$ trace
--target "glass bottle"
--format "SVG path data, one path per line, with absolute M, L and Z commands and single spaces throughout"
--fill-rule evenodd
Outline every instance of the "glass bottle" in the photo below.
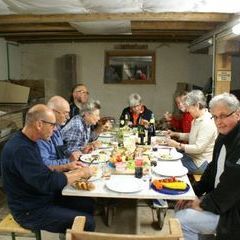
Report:
M 142 178 L 143 174 L 143 160 L 141 159 L 136 159 L 135 162 L 135 177 L 138 178 Z

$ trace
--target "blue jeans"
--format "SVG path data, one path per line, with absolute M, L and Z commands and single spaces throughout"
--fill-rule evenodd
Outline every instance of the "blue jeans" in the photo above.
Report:
M 22 226 L 29 229 L 33 230 L 45 230 L 51 232 L 61 233 L 65 233 L 67 228 L 71 228 L 75 217 L 78 216 L 86 216 L 86 221 L 85 225 L 84 230 L 89 231 L 95 231 L 95 223 L 93 215 L 94 211 L 94 200 L 91 198 L 71 197 L 61 196 L 59 195 L 53 204 L 46 205 L 44 208 L 35 209 L 35 210 L 19 214 L 13 214 L 16 221 Z
M 181 160 L 183 165 L 183 166 L 187 168 L 190 174 L 203 174 L 203 173 L 207 167 L 208 166 L 208 162 L 206 161 L 205 160 L 199 168 L 194 162 L 190 156 L 185 153 L 183 153 L 183 156 Z
M 210 234 L 214 234 L 216 233 L 216 229 L 219 221 L 219 215 L 206 211 L 199 211 L 189 208 L 187 209 L 181 210 L 176 212 L 176 216 L 180 221 L 184 236 L 184 240 L 191 240 L 206 239 Z

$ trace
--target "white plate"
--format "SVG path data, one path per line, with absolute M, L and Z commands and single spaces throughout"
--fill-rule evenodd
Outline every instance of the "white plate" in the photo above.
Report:
M 111 154 L 111 150 L 109 149 L 97 149 L 91 152 L 92 155 L 106 155 L 110 156 Z
M 165 161 L 175 161 L 181 159 L 183 156 L 183 154 L 179 152 L 175 151 L 170 151 L 166 150 L 168 151 L 158 151 L 158 152 L 157 156 L 158 160 Z
M 90 153 L 92 154 L 86 154 L 81 156 L 80 158 L 82 162 L 89 163 L 91 162 L 93 158 L 95 158 L 97 159 L 93 161 L 92 164 L 104 163 L 105 162 L 109 161 L 110 156 L 107 154 L 94 154 Z
M 102 143 L 100 147 L 97 148 L 100 149 L 105 149 L 111 151 L 109 150 L 113 150 L 113 146 L 107 143 Z
M 114 134 L 110 133 L 105 132 L 107 133 L 102 133 L 98 136 L 101 138 L 111 138 L 114 136 L 112 135 Z
M 176 177 L 180 177 L 186 175 L 188 173 L 188 169 L 185 167 L 184 166 L 176 167 L 171 166 L 171 164 L 168 166 L 161 166 L 161 165 L 153 168 L 154 173 L 155 173 L 162 176 L 171 177 L 175 176 Z
M 142 190 L 144 186 L 142 179 L 139 179 L 132 177 L 130 178 L 112 178 L 108 181 L 106 183 L 106 187 L 110 190 L 115 192 L 124 193 L 131 193 L 138 192 Z

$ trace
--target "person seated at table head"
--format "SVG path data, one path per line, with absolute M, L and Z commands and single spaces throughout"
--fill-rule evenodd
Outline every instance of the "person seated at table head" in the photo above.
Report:
M 191 128 L 191 123 L 193 119 L 193 118 L 190 113 L 186 111 L 186 107 L 184 103 L 184 100 L 187 94 L 187 92 L 185 91 L 180 91 L 175 94 L 175 102 L 177 107 L 180 112 L 176 115 L 170 114 L 172 113 L 166 112 L 164 115 L 164 117 L 168 124 L 169 128 L 176 131 L 185 133 L 189 133 Z
M 126 116 L 127 116 L 131 126 L 134 127 L 139 125 L 143 125 L 147 127 L 150 120 L 153 115 L 152 111 L 149 109 L 144 105 L 143 105 L 141 96 L 137 93 L 133 93 L 129 95 L 129 107 L 124 108 L 122 112 L 120 117 L 120 121 L 123 120 L 125 120 Z
M 79 83 L 81 84 L 76 84 L 72 89 L 70 100 L 70 119 L 76 115 L 78 115 L 80 111 L 83 106 L 83 105 L 87 103 L 89 99 L 89 92 L 87 87 L 85 84 Z
M 191 128 L 190 133 L 186 133 L 174 132 L 169 130 L 168 133 L 171 137 L 175 137 L 181 141 L 188 142 L 188 145 L 172 139 L 167 139 L 168 146 L 174 147 L 183 152 L 183 158 L 181 159 L 184 166 L 188 169 L 189 173 L 197 173 L 202 174 L 211 160 L 212 159 L 213 149 L 214 144 L 217 134 L 217 130 L 211 115 L 206 107 L 206 99 L 202 91 L 198 90 L 193 90 L 187 94 L 185 100 L 186 110 L 192 115 L 193 119 Z
M 240 117 L 239 106 L 240 108 L 239 100 L 233 94 L 227 93 L 223 93 L 212 98 L 209 104 L 211 112 L 219 133 L 215 143 L 213 158 L 202 176 L 200 181 L 193 186 L 195 193 L 198 196 L 192 201 L 179 201 L 176 206 L 180 211 L 176 212 L 176 217 L 180 220 L 184 235 L 184 239 L 189 240 L 202 238 L 204 234 L 216 234 L 216 239 L 231 240 L 238 240 L 240 235 L 240 220 L 239 216 L 240 208 L 240 189 L 238 186 L 240 179 L 240 125 L 239 121 Z
M 68 103 L 63 97 L 59 96 L 54 96 L 48 101 L 47 106 L 52 109 L 55 115 L 56 119 L 56 127 L 53 132 L 53 135 L 49 139 L 45 140 L 38 140 L 37 142 L 44 164 L 48 166 L 50 169 L 60 171 L 69 171 L 82 166 L 78 160 L 81 154 L 81 151 L 68 152 L 65 148 L 60 130 L 62 125 L 64 126 L 69 117 L 70 108 Z
M 72 152 L 81 150 L 82 152 L 86 153 L 90 151 L 96 147 L 99 146 L 99 142 L 95 141 L 91 142 L 91 126 L 96 124 L 99 121 L 100 117 L 100 110 L 101 106 L 99 101 L 91 100 L 84 105 L 80 111 L 80 113 L 72 118 L 61 130 L 61 131 L 65 145 L 66 143 L 67 149 L 68 151 Z
M 71 184 L 80 178 L 89 178 L 92 174 L 91 170 L 87 167 L 67 172 L 51 171 L 43 162 L 36 141 L 41 139 L 46 140 L 50 138 L 56 126 L 56 117 L 52 110 L 43 104 L 37 104 L 29 109 L 26 115 L 25 124 L 22 130 L 13 135 L 4 146 L 1 155 L 3 174 L 3 186 L 7 196 L 8 206 L 15 220 L 23 227 L 34 231 L 39 230 L 44 230 L 59 233 L 64 233 L 67 229 L 71 227 L 76 216 L 82 215 L 87 217 L 87 223 L 84 227 L 90 231 L 94 231 L 95 225 L 93 216 L 94 206 L 94 200 L 89 198 L 85 199 L 78 198 L 76 199 L 62 196 L 61 191 L 67 184 Z

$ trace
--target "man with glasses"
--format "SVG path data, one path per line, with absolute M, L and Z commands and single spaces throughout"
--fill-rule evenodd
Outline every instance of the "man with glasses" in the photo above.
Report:
M 2 162 L 4 188 L 7 195 L 8 205 L 15 220 L 23 227 L 34 231 L 43 230 L 59 233 L 65 233 L 66 229 L 71 227 L 76 216 L 86 216 L 87 220 L 85 227 L 86 230 L 93 231 L 95 226 L 93 215 L 94 207 L 94 200 L 89 198 L 73 198 L 60 195 L 62 190 L 67 184 L 71 184 L 80 178 L 88 178 L 93 174 L 88 167 L 84 167 L 68 172 L 51 171 L 43 162 L 36 142 L 40 139 L 46 140 L 50 138 L 56 126 L 56 118 L 52 110 L 42 104 L 38 104 L 29 109 L 26 115 L 26 121 L 23 129 L 15 134 L 5 145 L 1 154 Z
M 82 84 L 76 84 L 72 89 L 72 91 L 70 99 L 70 111 L 69 115 L 71 120 L 74 116 L 79 115 L 79 114 L 83 107 L 88 103 L 89 99 L 89 95 L 90 95 L 86 85 Z M 96 140 L 100 133 L 110 130 L 112 127 L 112 125 L 108 118 L 101 118 L 103 119 L 99 119 L 97 123 L 91 127 L 91 140 Z
M 65 125 L 66 121 L 68 120 L 69 116 L 70 109 L 69 104 L 65 99 L 60 96 L 54 96 L 48 101 L 47 106 L 52 109 L 55 115 L 56 119 L 56 126 L 53 132 L 53 134 L 49 139 L 45 140 L 38 140 L 37 142 L 44 164 L 53 170 L 62 171 L 68 171 L 82 167 L 78 160 L 81 154 L 79 150 L 72 152 L 68 152 L 63 142 L 62 136 L 60 130 L 61 126 Z
M 177 203 L 177 208 L 181 210 L 176 213 L 176 215 L 180 220 L 184 234 L 184 239 L 189 240 L 199 239 L 199 235 L 212 234 L 216 233 L 217 239 L 228 240 L 235 240 L 239 239 L 240 233 L 240 219 L 239 215 L 240 211 L 240 188 L 237 186 L 240 181 L 240 126 L 239 119 L 240 115 L 239 108 L 240 107 L 238 99 L 234 95 L 227 93 L 223 93 L 213 98 L 209 104 L 211 112 L 219 133 L 215 143 L 212 162 L 210 162 L 200 181 L 194 185 L 194 190 L 197 196 L 195 200 L 191 201 L 181 201 Z
M 76 115 L 78 115 L 83 106 L 88 102 L 89 98 L 89 93 L 87 88 L 86 85 L 82 84 L 78 84 L 73 87 L 70 100 L 70 119 Z

